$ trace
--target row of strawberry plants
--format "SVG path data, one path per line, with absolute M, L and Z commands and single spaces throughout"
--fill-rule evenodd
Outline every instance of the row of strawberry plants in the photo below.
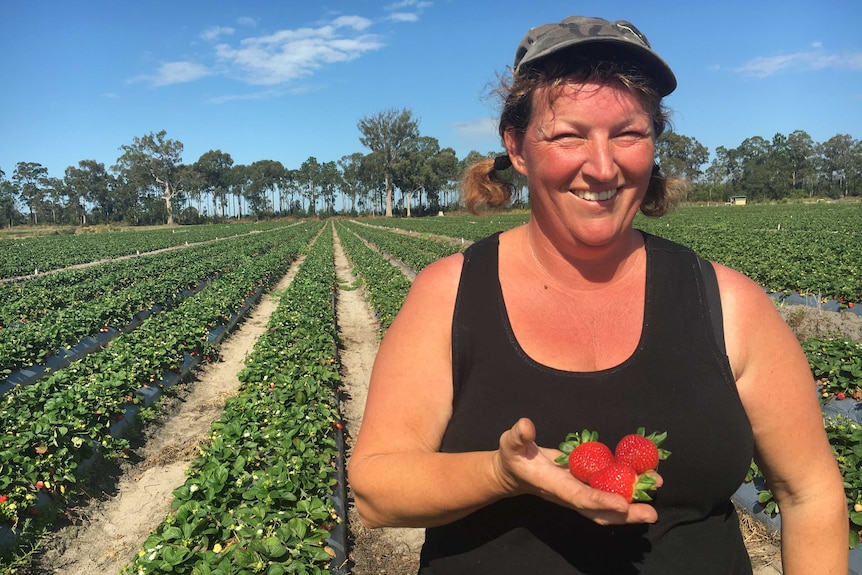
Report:
M 825 427 L 829 441 L 843 478 L 849 518 L 849 547 L 856 550 L 862 542 L 862 424 L 862 344 L 842 337 L 811 338 L 802 343 L 817 386 L 817 392 L 823 407 Z M 780 515 L 780 511 L 769 488 L 756 464 L 752 463 L 747 481 L 754 485 L 759 506 L 766 515 L 775 522 Z M 858 553 L 856 560 L 862 562 L 862 553 Z
M 684 206 L 661 218 L 648 218 L 638 214 L 634 227 L 690 246 L 706 257 L 739 270 L 750 276 L 768 291 L 775 292 L 811 294 L 834 300 L 842 307 L 858 304 L 862 298 L 862 205 L 857 204 L 756 205 L 741 207 L 717 206 L 708 207 Z M 527 221 L 530 215 L 524 211 L 477 216 L 461 215 L 421 218 L 372 218 L 365 221 L 376 226 L 384 226 L 475 241 L 494 232 L 509 229 Z
M 411 283 L 405 275 L 378 252 L 370 248 L 357 236 L 349 230 L 343 222 L 337 222 L 336 229 L 341 243 L 356 272 L 364 281 L 371 305 L 376 315 L 380 331 L 388 328 L 403 303 Z
M 373 244 L 381 251 L 399 260 L 417 272 L 440 258 L 462 251 L 467 244 L 456 245 L 447 241 L 437 241 L 413 236 L 402 233 L 396 233 L 383 228 L 374 227 L 353 222 L 345 222 L 344 225 L 350 230 L 367 241 Z
M 210 335 L 226 324 L 245 306 L 250 295 L 270 284 L 285 272 L 290 263 L 307 244 L 317 225 L 312 224 L 284 233 L 282 245 L 261 257 L 248 259 L 240 266 L 210 283 L 206 289 L 187 299 L 174 309 L 148 319 L 137 330 L 114 339 L 104 350 L 90 355 L 28 386 L 17 386 L 0 400 L 0 518 L 9 522 L 20 541 L 27 542 L 32 535 L 25 520 L 32 514 L 39 514 L 38 499 L 50 496 L 60 508 L 65 498 L 77 492 L 95 455 L 118 456 L 128 445 L 118 432 L 120 421 L 134 415 L 143 401 L 141 393 L 148 387 L 157 385 L 167 373 L 178 370 L 190 355 L 218 354 Z
M 101 274 L 120 288 L 115 291 L 102 294 L 77 290 L 75 294 L 65 295 L 66 289 L 55 285 L 53 289 L 39 290 L 39 282 L 23 282 L 19 285 L 6 287 L 7 296 L 18 290 L 27 294 L 23 300 L 37 306 L 39 301 L 47 301 L 55 305 L 60 301 L 69 302 L 67 306 L 52 310 L 42 310 L 30 317 L 21 317 L 19 322 L 0 330 L 0 375 L 8 375 L 14 370 L 41 364 L 60 349 L 73 346 L 84 338 L 107 330 L 109 326 L 122 327 L 130 323 L 135 315 L 156 305 L 167 308 L 177 304 L 193 289 L 200 289 L 205 282 L 239 265 L 245 258 L 258 256 L 273 248 L 279 238 L 273 234 L 257 234 L 230 240 L 230 244 L 210 244 L 167 253 L 155 254 L 144 258 L 140 267 L 126 263 L 118 268 L 111 266 Z M 16 311 L 23 309 L 21 303 L 7 306 Z
M 25 280 L 0 284 L 0 325 L 8 327 L 21 320 L 33 321 L 51 311 L 73 306 L 105 296 L 117 293 L 142 281 L 148 281 L 175 268 L 187 267 L 200 261 L 214 269 L 203 271 L 205 276 L 221 269 L 213 259 L 217 255 L 240 250 L 252 254 L 258 244 L 265 246 L 260 235 L 245 234 L 217 242 L 205 242 L 167 251 L 149 252 L 130 259 L 112 260 L 77 269 L 70 269 L 50 274 L 43 274 Z M 229 260 L 223 265 L 230 266 Z
M 136 559 L 123 572 L 143 575 L 149 573 L 241 574 L 326 573 L 334 554 L 326 543 L 338 514 L 330 501 L 335 487 L 334 470 L 337 453 L 335 434 L 339 421 L 336 395 L 339 378 L 336 351 L 337 333 L 332 299 L 336 286 L 331 228 L 327 228 L 316 241 L 288 289 L 282 294 L 277 308 L 239 375 L 242 385 L 238 395 L 228 401 L 224 414 L 213 426 L 210 438 L 191 468 L 187 481 L 175 490 L 171 513 L 148 537 Z
M 242 223 L 201 226 L 190 226 L 74 235 L 70 234 L 33 237 L 21 239 L 0 239 L 0 279 L 23 276 L 74 265 L 188 244 L 214 240 L 268 228 L 274 224 L 260 224 Z
M 470 215 L 462 214 L 439 217 L 413 218 L 370 218 L 364 221 L 376 226 L 388 227 L 460 239 L 472 242 L 483 238 L 495 232 L 510 229 L 526 222 L 529 218 L 529 212 L 500 212 L 484 215 Z

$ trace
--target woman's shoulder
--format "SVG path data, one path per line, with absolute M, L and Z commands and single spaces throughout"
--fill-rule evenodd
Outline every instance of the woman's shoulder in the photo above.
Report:
M 419 271 L 412 283 L 408 298 L 416 299 L 420 297 L 435 300 L 443 300 L 449 293 L 454 297 L 460 278 L 464 260 L 464 254 L 460 252 L 437 260 L 428 265 Z

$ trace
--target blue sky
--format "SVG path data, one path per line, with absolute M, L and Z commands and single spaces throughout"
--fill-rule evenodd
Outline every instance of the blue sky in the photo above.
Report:
M 851 0 L 812 2 L 757 0 L 712 2 L 580 1 L 541 0 L 484 2 L 461 0 L 185 1 L 181 0 L 111 1 L 0 0 L 0 167 L 10 179 L 18 161 L 37 162 L 48 168 L 50 176 L 62 177 L 66 167 L 90 158 L 111 167 L 132 138 L 161 130 L 184 144 L 183 161 L 192 163 L 208 150 L 220 149 L 241 164 L 270 158 L 296 169 L 311 155 L 322 163 L 367 150 L 359 141 L 358 120 L 385 110 L 408 108 L 419 121 L 420 132 L 457 151 L 459 159 L 474 149 L 484 153 L 500 149 L 494 125 L 497 107 L 488 90 L 511 62 L 517 44 L 529 27 L 577 14 L 632 21 L 676 72 L 680 87 L 665 101 L 673 111 L 674 129 L 714 151 L 717 146 L 738 147 L 745 138 L 804 130 L 819 143 L 839 133 L 862 139 L 862 2 Z

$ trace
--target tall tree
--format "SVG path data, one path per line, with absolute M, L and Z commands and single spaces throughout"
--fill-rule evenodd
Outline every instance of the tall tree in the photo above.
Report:
M 161 189 L 161 199 L 164 203 L 167 225 L 174 225 L 172 202 L 178 192 L 174 181 L 182 160 L 183 144 L 176 140 L 169 139 L 164 129 L 156 133 L 151 133 L 141 137 L 134 137 L 132 145 L 121 145 L 122 154 L 118 160 L 115 169 L 123 173 L 131 185 L 143 190 L 150 186 L 155 185 Z
M 411 208 L 413 195 L 418 193 L 420 209 L 422 205 L 421 193 L 426 193 L 433 196 L 436 202 L 438 193 L 457 170 L 457 159 L 452 148 L 440 149 L 438 141 L 434 137 L 420 136 L 411 141 L 408 145 L 401 159 L 393 164 L 393 178 L 395 184 L 402 192 L 408 218 L 412 215 Z
M 787 151 L 791 174 L 791 187 L 795 190 L 804 189 L 806 185 L 810 187 L 809 195 L 813 194 L 814 188 L 815 167 L 814 163 L 815 151 L 815 145 L 813 140 L 807 132 L 800 130 L 796 130 L 787 137 Z
M 93 160 L 80 160 L 77 167 L 69 165 L 65 171 L 64 182 L 72 199 L 80 205 L 84 205 L 88 202 L 97 207 L 99 219 L 110 221 L 116 218 L 116 198 L 113 193 L 113 179 L 103 164 Z M 81 223 L 87 223 L 85 214 Z
M 319 180 L 321 195 L 324 202 L 324 211 L 326 215 L 332 215 L 335 211 L 335 192 L 342 187 L 343 183 L 341 174 L 335 161 L 328 161 L 320 166 Z
M 312 156 L 305 160 L 296 173 L 296 178 L 302 194 L 309 202 L 307 213 L 311 214 L 315 214 L 317 201 L 319 194 L 319 190 L 321 174 L 321 165 L 315 157 Z
M 209 150 L 203 154 L 193 166 L 196 171 L 201 175 L 204 193 L 209 194 L 212 200 L 213 216 L 220 214 L 223 218 L 225 214 L 226 196 L 230 185 L 229 175 L 233 162 L 231 155 L 220 150 Z
M 237 207 L 236 211 L 238 220 L 242 218 L 242 202 L 251 183 L 251 175 L 249 166 L 242 164 L 234 164 L 228 174 L 226 180 L 230 191 L 234 196 L 236 201 Z
M 52 177 L 45 178 L 45 191 L 47 199 L 48 208 L 50 211 L 52 223 L 57 224 L 59 219 L 67 210 L 69 206 L 68 200 L 69 200 L 66 188 L 63 182 L 60 178 Z
M 30 211 L 30 216 L 33 224 L 39 224 L 39 214 L 44 208 L 47 184 L 48 172 L 47 168 L 38 163 L 32 162 L 18 162 L 14 171 L 12 179 L 20 197 Z
M 270 202 L 264 201 L 262 206 L 258 200 L 257 207 L 259 211 L 266 211 L 267 205 L 273 214 L 276 210 L 277 203 L 275 197 L 276 192 L 280 190 L 284 179 L 286 176 L 286 171 L 281 162 L 273 160 L 260 160 L 250 164 L 251 188 L 257 195 L 265 197 L 266 192 L 270 194 Z
M 707 149 L 694 138 L 672 132 L 666 132 L 659 137 L 656 143 L 656 155 L 663 172 L 669 176 L 681 178 L 693 183 L 699 180 L 703 173 L 702 167 L 708 160 L 709 154 Z
M 859 163 L 856 157 L 859 153 L 859 143 L 848 134 L 839 134 L 822 143 L 819 147 L 823 160 L 824 174 L 831 186 L 835 184 L 838 196 L 847 196 L 849 191 L 849 177 L 854 172 L 853 167 Z
M 410 141 L 419 136 L 418 120 L 414 119 L 410 110 L 406 109 L 399 110 L 389 109 L 363 118 L 359 121 L 358 128 L 362 134 L 360 142 L 378 156 L 381 164 L 386 195 L 386 217 L 392 217 L 392 186 L 393 166 L 402 159 Z
M 7 225 L 10 227 L 14 224 L 21 221 L 23 218 L 18 209 L 16 200 L 17 196 L 15 187 L 11 182 L 0 176 L 0 218 L 2 218 L 2 225 Z
M 367 191 L 364 180 L 362 176 L 362 164 L 364 156 L 361 152 L 357 152 L 343 157 L 338 161 L 338 166 L 341 171 L 341 176 L 342 184 L 341 188 L 342 196 L 342 202 L 346 210 L 351 214 L 357 213 L 357 199 L 362 197 Z M 349 199 L 349 210 L 347 207 L 347 203 L 346 199 Z

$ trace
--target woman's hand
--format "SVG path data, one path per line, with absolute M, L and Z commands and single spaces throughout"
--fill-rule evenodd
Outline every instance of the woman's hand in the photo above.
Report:
M 555 463 L 554 459 L 561 454 L 559 450 L 539 447 L 535 442 L 536 436 L 535 427 L 531 420 L 522 417 L 512 428 L 501 435 L 499 449 L 495 455 L 495 472 L 501 485 L 511 494 L 532 494 L 552 502 L 575 510 L 600 525 L 608 525 L 632 523 L 654 523 L 659 517 L 651 505 L 640 503 L 630 504 L 621 496 L 594 489 L 574 478 L 568 469 Z M 656 474 L 657 485 L 661 485 L 661 477 Z

